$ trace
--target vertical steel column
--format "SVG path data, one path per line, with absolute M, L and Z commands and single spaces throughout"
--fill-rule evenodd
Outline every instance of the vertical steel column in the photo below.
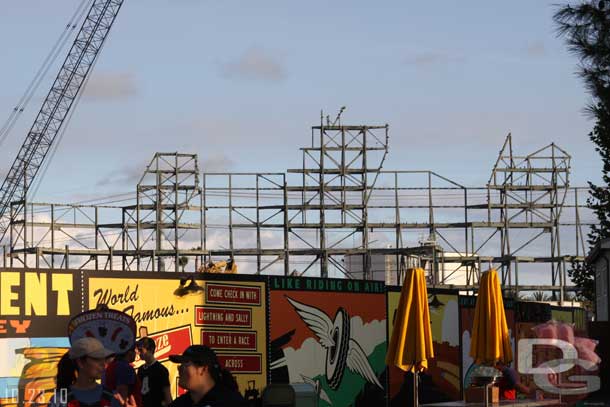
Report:
M 55 265 L 55 255 L 54 251 L 55 247 L 55 205 L 51 203 L 51 228 L 50 232 L 51 238 L 51 269 L 54 269 Z M 97 254 L 95 257 L 96 265 L 96 270 L 97 268 Z
M 287 175 L 283 174 L 282 182 L 283 188 L 284 212 L 283 224 L 284 224 L 283 230 L 284 250 L 284 273 L 287 277 L 291 273 L 290 268 L 290 259 L 289 236 L 289 230 L 290 225 L 288 206 L 288 192 L 286 176 Z
M 362 219 L 361 218 L 362 226 L 362 246 L 364 250 L 363 261 L 363 279 L 372 279 L 371 262 L 369 247 L 369 235 L 368 212 L 367 196 L 368 188 L 367 168 L 368 164 L 367 159 L 367 132 L 368 134 L 367 126 L 363 126 L 360 130 L 362 134 L 362 161 L 361 186 L 362 190 L 361 199 L 362 211 L 361 209 Z
M 180 180 L 179 175 L 179 171 L 180 167 L 179 164 L 178 153 L 176 153 L 175 158 L 175 163 L 173 176 L 174 178 L 174 203 L 173 207 L 174 239 L 174 271 L 176 272 L 180 271 L 179 265 L 180 261 L 179 246 L 179 217 L 180 219 L 179 210 L 179 182 Z
M 320 261 L 320 275 L 323 279 L 328 277 L 328 254 L 326 248 L 326 228 L 325 205 L 325 174 L 324 159 L 326 148 L 324 136 L 325 132 L 324 126 L 322 124 L 320 131 L 320 158 L 319 163 L 320 167 L 319 174 L 319 202 L 320 206 L 319 215 L 319 226 L 320 248 L 320 253 L 319 257 Z
M 255 178 L 256 186 L 256 198 L 255 196 L 256 202 L 256 243 L 257 251 L 256 255 L 257 269 L 257 274 L 261 272 L 261 230 L 260 225 L 261 227 L 260 220 L 260 194 L 259 175 L 257 174 Z

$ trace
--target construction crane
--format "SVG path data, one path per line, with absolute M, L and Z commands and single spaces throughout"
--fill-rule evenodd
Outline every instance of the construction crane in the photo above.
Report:
M 3 239 L 11 221 L 8 211 L 12 204 L 16 204 L 15 214 L 21 213 L 24 208 L 26 195 L 50 150 L 85 82 L 122 5 L 125 0 L 91 0 L 92 4 L 76 38 L 50 90 L 41 107 L 37 116 L 0 188 L 0 243 Z

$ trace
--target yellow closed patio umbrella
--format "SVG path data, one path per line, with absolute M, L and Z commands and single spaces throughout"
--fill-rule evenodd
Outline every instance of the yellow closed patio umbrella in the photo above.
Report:
M 495 269 L 490 269 L 482 275 L 480 282 L 474 317 L 470 350 L 469 354 L 477 364 L 493 365 L 497 361 L 507 364 L 512 361 L 512 351 L 501 290 L 497 273 Z
M 419 372 L 428 368 L 428 360 L 434 357 L 427 291 L 424 273 L 422 268 L 409 268 L 406 272 L 402 288 L 393 329 L 386 358 L 386 364 L 395 366 L 405 371 L 414 372 L 414 405 L 418 406 L 417 376 Z

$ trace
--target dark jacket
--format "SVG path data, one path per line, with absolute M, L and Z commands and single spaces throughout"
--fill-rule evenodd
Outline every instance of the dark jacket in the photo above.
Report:
M 245 400 L 238 391 L 231 390 L 216 384 L 199 402 L 194 403 L 188 392 L 174 400 L 168 407 L 243 407 L 247 406 Z

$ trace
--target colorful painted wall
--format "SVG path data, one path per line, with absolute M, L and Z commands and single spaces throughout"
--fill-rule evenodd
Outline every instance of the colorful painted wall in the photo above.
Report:
M 550 305 L 544 303 L 530 302 L 518 302 L 515 307 L 516 317 L 517 321 L 516 326 L 516 333 L 517 345 L 519 340 L 527 338 L 535 338 L 536 336 L 532 328 L 551 319 L 552 317 Z M 533 358 L 537 360 L 548 360 L 546 353 L 547 349 L 543 347 L 536 347 Z M 533 379 L 532 375 L 521 374 L 520 377 L 522 383 L 527 386 L 533 385 Z M 514 363 L 518 369 L 520 362 L 517 351 Z
M 258 400 L 263 388 L 270 382 L 303 382 L 311 384 L 317 392 L 321 406 L 405 405 L 412 397 L 412 377 L 399 370 L 385 367 L 385 354 L 400 293 L 398 287 L 387 287 L 381 282 L 330 279 L 196 274 L 25 270 L 0 270 L 0 354 L 4 355 L 0 367 L 0 407 L 30 406 L 32 402 L 46 404 L 53 394 L 57 361 L 68 349 L 67 326 L 72 316 L 103 304 L 131 315 L 137 323 L 138 336 L 150 336 L 158 342 L 156 356 L 170 371 L 174 396 L 180 393 L 177 383 L 177 368 L 167 359 L 170 354 L 180 353 L 191 344 L 207 344 L 216 350 L 223 364 L 236 375 L 241 391 L 252 401 Z M 420 384 L 421 402 L 429 402 L 460 399 L 472 362 L 468 355 L 475 297 L 458 296 L 458 291 L 429 289 L 430 315 L 435 356 Z M 534 303 L 515 303 L 505 300 L 507 318 L 512 340 L 531 336 L 531 326 L 553 318 L 572 321 L 581 336 L 586 336 L 586 316 L 581 309 L 560 308 Z
M 81 299 L 82 295 L 79 274 L 67 271 L 56 272 L 19 269 L 21 270 L 0 270 L 0 353 L 2 357 L 0 364 L 0 406 L 16 406 L 19 400 L 31 402 L 47 402 L 52 395 L 54 386 L 55 366 L 69 345 L 66 335 L 66 330 L 70 317 L 81 310 Z
M 427 403 L 455 400 L 460 398 L 460 365 L 459 316 L 458 295 L 454 292 L 448 290 L 428 289 L 430 313 L 435 358 L 429 364 L 429 369 L 422 379 L 428 383 L 420 388 L 420 402 Z M 391 405 L 405 405 L 412 398 L 412 376 L 394 367 L 389 367 L 389 397 Z M 396 287 L 388 288 L 387 303 L 389 320 L 388 327 L 388 338 L 392 333 L 392 327 L 400 296 L 400 289 Z
M 257 400 L 267 383 L 268 301 L 267 278 L 233 276 L 228 279 L 224 277 L 196 275 L 193 281 L 180 279 L 177 274 L 111 272 L 59 272 L 18 270 L 14 271 L 0 271 L 0 352 L 7 357 L 0 364 L 0 406 L 28 405 L 33 402 L 46 404 L 53 395 L 57 363 L 68 348 L 67 328 L 70 317 L 103 304 L 131 315 L 137 323 L 138 336 L 149 336 L 157 342 L 156 357 L 169 369 L 173 396 L 179 395 L 177 366 L 169 361 L 169 355 L 180 353 L 189 345 L 204 343 L 215 349 L 222 364 L 233 372 L 243 393 L 251 400 Z M 139 367 L 143 362 L 137 359 L 134 366 Z
M 460 320 L 460 333 L 462 361 L 462 373 L 461 380 L 463 388 L 470 386 L 471 378 L 471 374 L 476 366 L 472 358 L 469 353 L 472 334 L 472 329 L 474 318 L 474 314 L 476 303 L 476 297 L 472 296 L 459 296 Z M 515 322 L 514 302 L 510 299 L 504 299 L 504 305 L 506 318 L 513 355 L 516 355 L 516 342 L 515 335 L 516 331 Z
M 173 396 L 179 393 L 177 366 L 169 361 L 169 355 L 179 353 L 192 344 L 206 344 L 216 350 L 220 363 L 234 373 L 242 392 L 248 391 L 248 397 L 256 398 L 267 384 L 267 301 L 266 278 L 241 279 L 237 276 L 229 280 L 206 274 L 205 281 L 200 273 L 194 281 L 184 281 L 161 274 L 121 273 L 108 278 L 108 273 L 88 273 L 87 296 L 86 308 L 93 309 L 102 303 L 133 316 L 138 328 L 138 336 L 150 336 L 157 341 L 156 357 L 169 369 Z M 143 362 L 136 359 L 135 366 L 139 367 Z
M 385 356 L 387 348 L 386 325 L 386 305 L 384 283 L 347 280 L 271 277 L 270 282 L 271 327 L 270 358 L 272 382 L 303 382 L 312 384 L 318 393 L 320 406 L 367 406 L 376 405 L 385 400 L 386 391 Z

